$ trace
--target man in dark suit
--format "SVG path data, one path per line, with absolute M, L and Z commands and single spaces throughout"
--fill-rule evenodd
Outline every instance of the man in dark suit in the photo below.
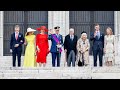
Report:
M 24 39 L 23 34 L 19 32 L 20 28 L 19 24 L 18 26 L 17 24 L 15 27 L 15 31 L 12 35 L 11 33 L 10 47 L 10 52 L 12 53 L 13 59 L 13 67 L 17 66 L 16 65 L 16 56 L 17 54 L 18 63 L 18 67 L 22 66 L 21 65 L 21 60 L 22 46 L 23 42 L 24 44 Z
M 94 67 L 98 66 L 97 65 L 97 56 L 99 53 L 99 66 L 102 66 L 103 61 L 102 63 L 103 55 L 104 41 L 104 34 L 100 31 L 100 27 L 99 24 L 96 24 L 95 27 L 95 32 L 91 34 L 90 40 L 93 41 L 93 49 L 94 63 Z
M 72 62 L 72 66 L 75 67 L 76 56 L 77 50 L 76 49 L 77 41 L 77 37 L 78 36 L 74 35 L 74 29 L 72 28 L 70 28 L 70 32 L 66 37 L 65 35 L 64 48 L 66 54 L 67 52 L 67 66 L 70 67 L 71 66 L 71 62 Z
M 58 26 L 53 28 L 55 29 L 55 33 L 56 34 L 52 33 L 52 31 L 49 32 L 49 36 L 48 39 L 51 40 L 52 43 L 50 53 L 51 51 L 52 57 L 52 66 L 55 67 L 55 63 L 57 58 L 57 67 L 60 67 L 60 61 L 62 49 L 61 49 L 63 45 L 63 38 L 61 34 L 59 34 L 59 28 L 61 27 Z

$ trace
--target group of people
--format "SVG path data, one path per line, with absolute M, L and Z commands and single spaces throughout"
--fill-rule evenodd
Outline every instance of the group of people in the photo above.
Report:
M 28 28 L 24 38 L 22 33 L 19 32 L 20 28 L 19 24 L 15 26 L 15 32 L 11 35 L 10 46 L 10 52 L 12 53 L 13 59 L 13 67 L 16 67 L 16 55 L 18 59 L 18 67 L 21 67 L 21 61 L 22 45 L 24 44 L 26 46 L 24 60 L 23 67 L 35 67 L 43 65 L 45 68 L 47 61 L 47 56 L 50 52 L 51 53 L 52 59 L 52 66 L 55 67 L 56 67 L 56 61 L 57 63 L 57 67 L 60 67 L 61 58 L 61 54 L 64 50 L 67 65 L 69 67 L 75 67 L 76 65 L 81 66 L 88 66 L 89 64 L 89 57 L 90 45 L 90 41 L 93 41 L 93 46 L 92 46 L 94 62 L 94 67 L 98 66 L 97 65 L 97 56 L 99 56 L 99 66 L 102 67 L 103 65 L 103 54 L 104 56 L 106 66 L 111 66 L 115 64 L 115 36 L 114 36 L 111 28 L 109 26 L 106 30 L 106 35 L 100 31 L 100 25 L 98 24 L 95 25 L 95 31 L 90 35 L 90 39 L 87 38 L 87 32 L 83 31 L 79 39 L 74 33 L 74 29 L 72 28 L 69 29 L 69 33 L 66 37 L 65 35 L 65 39 L 63 42 L 63 37 L 60 33 L 59 35 L 60 26 L 54 27 L 54 31 L 50 29 L 49 31 L 45 26 L 42 26 L 36 29 Z M 51 40 L 51 47 L 49 51 L 49 45 L 48 40 Z M 33 33 L 37 30 L 41 33 L 39 33 L 36 35 Z

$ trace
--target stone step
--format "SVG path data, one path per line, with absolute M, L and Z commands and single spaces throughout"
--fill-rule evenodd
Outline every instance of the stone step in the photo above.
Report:
M 10 67 L 12 65 L 12 57 L 11 56 L 7 56 L 7 57 L 1 57 L 1 59 L 0 59 L 0 67 L 7 67 L 8 66 Z M 115 64 L 118 66 L 120 65 L 120 59 L 119 59 L 120 57 L 116 56 Z M 52 66 L 52 60 L 51 59 L 47 59 L 47 64 L 46 65 L 47 67 Z M 90 56 L 90 66 L 92 66 L 93 65 L 93 57 L 92 56 Z M 63 60 L 61 60 L 61 66 L 64 66 L 64 59 Z M 24 57 L 22 57 L 21 65 L 23 65 L 23 59 Z M 98 63 L 99 63 L 99 60 L 98 60 Z M 4 58 L 2 59 L 2 58 Z M 104 61 L 104 60 L 103 60 Z M 104 62 L 103 63 L 104 63 Z
M 0 79 L 90 79 L 91 77 L 91 75 L 89 74 L 82 74 L 78 73 L 74 74 L 68 73 L 61 74 L 57 73 L 44 73 L 42 74 L 0 74 Z
M 69 67 L 65 66 L 64 68 L 64 59 L 65 61 L 64 57 L 61 61 L 61 67 L 52 67 L 51 57 L 47 58 L 47 63 L 46 67 L 37 67 L 33 68 L 15 67 L 15 68 L 11 66 L 12 64 L 12 57 L 10 56 L 6 57 L 0 57 L 0 79 L 120 79 L 120 57 L 118 56 L 116 57 L 115 66 L 111 67 L 105 67 L 107 66 L 99 67 L 93 67 L 93 58 L 94 57 L 90 56 L 90 65 L 86 67 Z M 22 60 L 21 64 L 23 65 L 24 56 L 23 58 L 22 56 Z
M 16 68 L 10 67 L 8 68 L 7 66 L 7 69 L 0 69 L 0 78 L 3 79 L 7 79 L 5 78 L 10 79 L 31 79 L 29 78 L 36 79 L 47 79 L 45 78 L 50 79 L 64 79 L 69 78 L 67 79 L 76 78 L 82 78 L 82 76 L 86 76 L 81 73 L 87 73 L 85 74 L 89 75 L 87 74 L 89 69 L 88 67 L 83 67 L 79 68 L 75 67 L 77 68 L 67 68 L 69 67 L 65 68 L 66 67 L 62 68 L 54 67 L 49 68 L 51 67 L 47 68 L 46 67 L 44 68 Z
M 96 68 L 84 67 L 74 68 L 70 68 L 66 67 L 68 68 L 28 68 L 30 69 L 26 68 L 11 68 L 11 70 L 0 70 L 0 79 L 120 79 L 120 67 L 108 67 Z

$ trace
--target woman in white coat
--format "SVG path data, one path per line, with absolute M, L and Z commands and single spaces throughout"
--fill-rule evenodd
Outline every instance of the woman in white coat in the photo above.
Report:
M 88 39 L 87 38 L 87 34 L 86 33 L 82 33 L 81 36 L 81 37 L 77 42 L 77 52 L 78 50 L 77 61 L 81 60 L 80 61 L 84 64 L 83 65 L 87 66 L 89 63 L 89 52 L 90 44 Z

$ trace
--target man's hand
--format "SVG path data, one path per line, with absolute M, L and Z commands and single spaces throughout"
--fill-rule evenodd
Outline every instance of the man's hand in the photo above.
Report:
M 62 45 L 59 44 L 55 46 L 57 46 L 57 48 L 62 48 Z
M 96 37 L 97 33 L 95 31 L 94 34 L 94 39 Z
M 27 45 L 27 43 L 24 43 L 24 45 Z
M 11 48 L 10 51 L 11 54 L 13 52 Z
M 20 44 L 15 44 L 15 47 L 18 47 L 19 45 Z
M 65 49 L 64 51 L 66 54 L 67 50 L 67 49 Z
M 24 40 L 19 41 L 22 43 L 23 41 Z
M 49 31 L 50 34 L 53 34 L 53 30 L 51 28 Z

